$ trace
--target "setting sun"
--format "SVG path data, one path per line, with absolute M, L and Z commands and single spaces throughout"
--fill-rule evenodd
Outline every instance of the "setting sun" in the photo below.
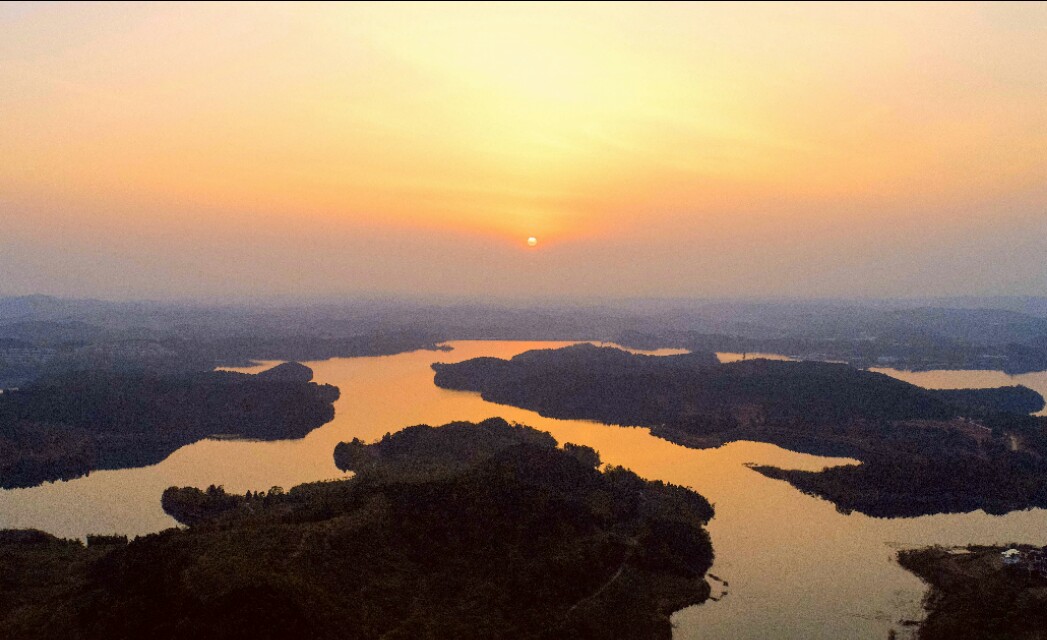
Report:
M 537 238 L 532 236 L 527 239 L 527 243 L 529 247 L 534 247 L 538 244 Z
M 133 296 L 229 295 L 246 286 L 259 294 L 376 292 L 517 295 L 633 294 L 692 295 L 860 295 L 987 291 L 1002 283 L 1013 293 L 1037 292 L 1047 238 L 1043 224 L 1047 102 L 1047 13 L 1033 4 L 736 5 L 711 3 L 433 4 L 89 4 L 0 4 L 0 196 L 6 246 L 0 247 L 0 269 L 10 290 L 64 293 Z M 526 269 L 498 256 L 499 247 L 538 235 L 556 238 L 557 256 Z M 991 247 L 1018 242 L 1029 250 L 991 255 Z M 863 278 L 869 264 L 883 277 Z M 914 240 L 935 237 L 930 248 Z

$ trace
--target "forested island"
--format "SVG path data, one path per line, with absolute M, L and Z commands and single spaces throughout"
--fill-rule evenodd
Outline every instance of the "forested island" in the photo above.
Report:
M 857 457 L 863 464 L 809 472 L 756 468 L 764 474 L 789 481 L 801 489 L 833 501 L 843 510 L 857 510 L 875 516 L 907 516 L 981 509 L 996 513 L 1047 504 L 1047 420 L 1022 414 L 1043 409 L 1044 401 L 1038 393 L 1023 387 L 935 392 L 880 374 L 833 363 L 754 360 L 718 365 L 709 354 L 653 357 L 585 344 L 562 349 L 532 351 L 507 360 L 480 358 L 459 363 L 434 365 L 437 386 L 479 392 L 487 400 L 534 410 L 546 416 L 650 427 L 653 434 L 693 448 L 713 447 L 735 440 L 761 441 L 808 453 Z
M 259 439 L 299 438 L 334 418 L 333 402 L 340 396 L 337 387 L 312 383 L 312 370 L 298 363 L 284 363 L 257 375 L 221 371 L 187 374 L 124 373 L 109 371 L 72 371 L 44 378 L 22 388 L 0 394 L 0 488 L 31 486 L 45 481 L 73 478 L 97 469 L 123 468 L 157 463 L 182 446 L 212 435 L 227 434 Z
M 547 638 L 596 637 L 671 638 L 669 613 L 707 598 L 710 588 L 703 578 L 712 561 L 712 546 L 704 526 L 714 514 L 709 501 L 681 487 L 646 481 L 622 468 L 601 468 L 598 454 L 589 447 L 566 445 L 560 450 L 550 435 L 495 419 L 481 423 L 409 428 L 370 446 L 356 441 L 339 448 L 338 463 L 358 471 L 352 479 L 303 485 L 290 489 L 231 496 L 221 489 L 173 488 L 164 493 L 164 508 L 191 526 L 138 538 L 128 544 L 101 538 L 86 547 L 37 532 L 15 531 L 0 533 L 0 636 L 35 639 L 188 638 Z
M 1041 640 L 1047 636 L 1047 576 L 1022 562 L 1007 564 L 1000 555 L 1007 547 L 972 547 L 961 549 L 933 547 L 899 552 L 899 563 L 929 584 L 930 590 L 925 599 L 928 615 L 919 628 L 919 640 Z M 1023 545 L 1017 548 L 1023 556 L 1040 551 Z

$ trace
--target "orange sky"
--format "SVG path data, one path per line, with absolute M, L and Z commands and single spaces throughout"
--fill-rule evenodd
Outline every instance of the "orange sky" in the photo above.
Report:
M 1045 292 L 1047 282 L 1047 5 L 747 5 L 663 4 L 157 5 L 1 3 L 0 16 L 0 294 L 38 292 L 115 297 L 318 295 L 378 292 L 471 295 L 876 295 Z

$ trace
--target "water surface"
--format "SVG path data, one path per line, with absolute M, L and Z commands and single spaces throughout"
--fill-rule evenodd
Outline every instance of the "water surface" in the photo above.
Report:
M 433 383 L 432 363 L 459 361 L 480 356 L 508 357 L 533 348 L 555 348 L 569 343 L 497 342 L 453 342 L 451 352 L 422 351 L 390 356 L 309 362 L 318 380 L 341 388 L 335 419 L 300 440 L 274 442 L 207 440 L 183 447 L 159 464 L 143 468 L 95 472 L 87 477 L 30 488 L 0 491 L 0 527 L 34 527 L 67 537 L 116 532 L 136 535 L 158 531 L 176 524 L 160 509 L 160 494 L 167 486 L 219 484 L 236 493 L 343 476 L 332 463 L 335 444 L 357 437 L 370 441 L 414 423 L 437 425 L 456 420 L 475 421 L 497 416 L 547 430 L 561 442 L 582 443 L 596 448 L 605 462 L 626 466 L 643 476 L 692 487 L 713 501 L 717 514 L 709 526 L 717 559 L 711 572 L 729 582 L 724 598 L 676 613 L 676 638 L 867 638 L 884 639 L 892 627 L 906 634 L 897 621 L 919 617 L 924 585 L 892 560 L 897 548 L 938 544 L 1027 542 L 1047 545 L 1047 511 L 1034 510 L 995 516 L 977 513 L 888 520 L 841 514 L 832 505 L 751 471 L 746 462 L 813 470 L 854 461 L 793 453 L 770 444 L 739 442 L 708 450 L 688 449 L 651 436 L 645 429 L 544 418 L 533 412 L 484 402 L 477 394 L 439 389 Z

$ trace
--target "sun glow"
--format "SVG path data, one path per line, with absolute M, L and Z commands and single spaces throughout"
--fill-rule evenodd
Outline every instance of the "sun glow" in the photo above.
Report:
M 129 264 L 160 264 L 159 244 L 185 265 L 240 244 L 247 229 L 275 255 L 328 251 L 350 273 L 368 272 L 376 288 L 408 286 L 412 259 L 380 269 L 370 257 L 403 250 L 428 267 L 415 247 L 434 247 L 450 283 L 463 278 L 446 247 L 469 248 L 461 259 L 529 237 L 555 238 L 558 255 L 593 268 L 571 271 L 589 287 L 616 270 L 592 265 L 629 258 L 638 282 L 702 282 L 737 294 L 739 286 L 791 286 L 807 273 L 828 274 L 817 262 L 835 247 L 843 254 L 897 246 L 930 233 L 953 233 L 948 255 L 961 255 L 968 238 L 1042 220 L 1043 178 L 1047 157 L 1047 46 L 1041 36 L 1047 16 L 1033 4 L 761 5 L 752 8 L 718 3 L 552 3 L 285 4 L 77 3 L 0 3 L 0 148 L 0 209 L 6 238 L 17 237 L 27 257 L 61 253 L 65 237 L 81 236 L 94 250 L 128 256 Z M 675 273 L 686 260 L 670 259 L 665 243 L 676 243 L 703 263 L 703 279 Z M 570 281 L 520 272 L 527 283 Z M 801 265 L 790 274 L 776 268 L 780 262 Z M 1044 236 L 1039 226 L 1021 238 Z M 487 291 L 487 274 L 473 288 Z

